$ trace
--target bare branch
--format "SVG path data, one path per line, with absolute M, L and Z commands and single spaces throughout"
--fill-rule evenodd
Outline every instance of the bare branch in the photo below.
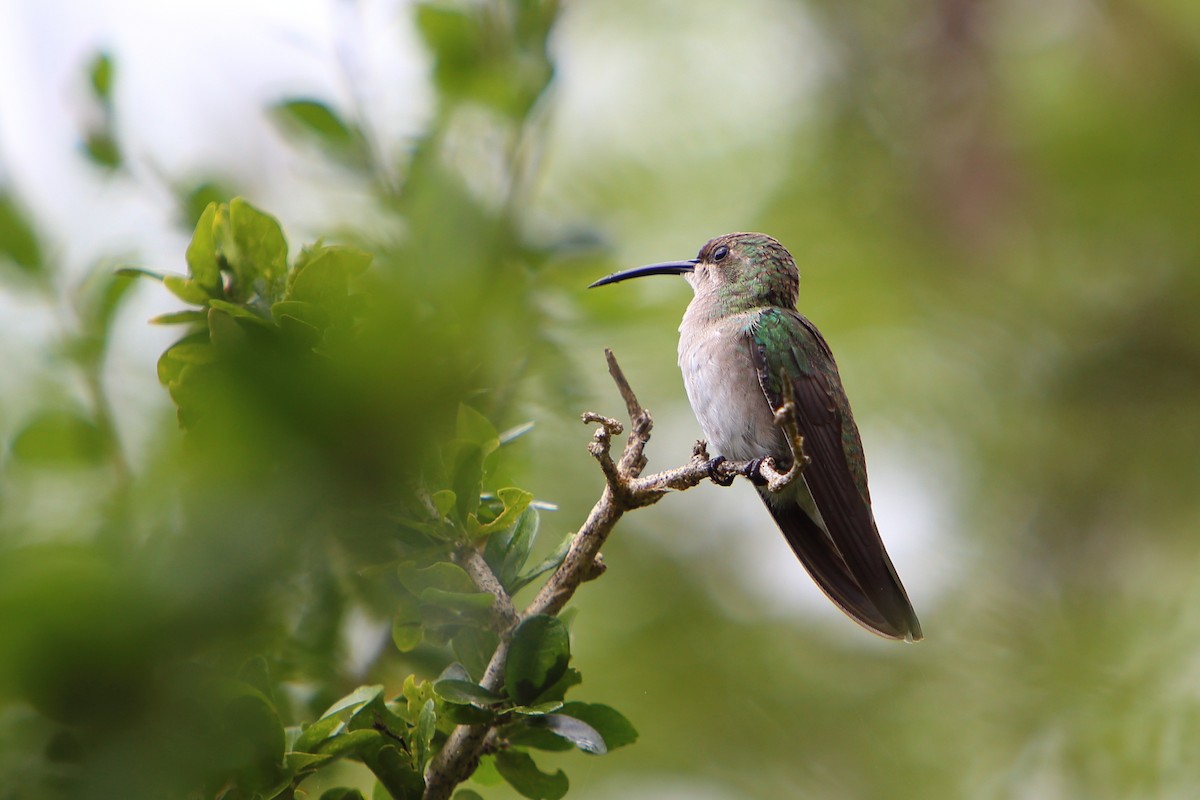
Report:
M 480 552 L 473 547 L 465 547 L 456 556 L 456 561 L 468 574 L 480 590 L 492 594 L 495 599 L 493 610 L 496 620 L 496 625 L 500 632 L 507 631 L 519 622 L 519 617 L 510 597 Z
M 627 413 L 631 421 L 636 421 L 645 412 L 632 389 L 619 365 L 613 352 L 610 348 L 605 348 L 605 355 L 610 374 L 614 381 L 626 405 Z
M 593 436 L 593 442 L 589 444 L 588 451 L 598 462 L 610 487 L 619 486 L 621 482 L 617 464 L 613 460 L 611 456 L 611 437 L 620 434 L 623 430 L 621 424 L 615 420 L 597 414 L 593 412 L 584 412 L 581 416 L 583 423 L 599 423 L 600 427 L 595 432 Z
M 598 577 L 606 568 L 599 552 L 624 512 L 652 504 L 671 492 L 687 490 L 709 479 L 727 486 L 734 477 L 766 478 L 770 491 L 780 490 L 794 480 L 807 461 L 794 413 L 794 400 L 785 381 L 785 402 L 776 413 L 776 423 L 785 431 L 793 457 L 789 470 L 781 474 L 770 457 L 741 463 L 709 458 L 705 442 L 697 442 L 690 461 L 684 466 L 642 476 L 646 463 L 645 450 L 653 425 L 651 415 L 640 404 L 610 349 L 605 351 L 609 371 L 625 403 L 631 430 L 619 459 L 612 459 L 612 439 L 625 430 L 619 421 L 588 411 L 581 416 L 584 423 L 598 425 L 587 448 L 602 470 L 607 485 L 573 540 L 565 558 L 521 615 L 516 615 L 508 597 L 478 551 L 465 551 L 462 564 L 481 588 L 497 596 L 498 611 L 508 622 L 480 684 L 492 691 L 502 690 L 511 633 L 519 621 L 539 614 L 556 615 L 564 608 L 581 584 Z M 458 725 L 427 769 L 424 800 L 447 800 L 456 786 L 472 774 L 483 751 L 498 747 L 494 730 L 487 725 Z

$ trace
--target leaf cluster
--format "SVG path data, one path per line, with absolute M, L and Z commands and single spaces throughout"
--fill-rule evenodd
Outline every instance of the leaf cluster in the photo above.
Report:
M 10 653 L 0 671 L 0 700 L 28 701 L 49 742 L 44 753 L 72 796 L 160 796 L 187 792 L 229 798 L 294 797 L 340 779 L 340 764 L 356 761 L 374 773 L 376 798 L 419 796 L 432 760 L 459 724 L 491 726 L 480 782 L 506 779 L 529 797 L 562 796 L 567 777 L 537 771 L 531 749 L 612 750 L 636 737 L 627 720 L 608 707 L 565 699 L 578 682 L 564 622 L 534 616 L 519 626 L 511 597 L 559 568 L 570 537 L 538 545 L 547 504 L 513 483 L 503 453 L 530 425 L 499 432 L 490 420 L 511 417 L 504 400 L 547 345 L 540 304 L 528 302 L 528 274 L 546 260 L 550 248 L 528 244 L 521 232 L 519 191 L 531 176 L 535 108 L 554 75 L 546 44 L 559 4 L 499 1 L 482 3 L 421 3 L 417 23 L 433 57 L 438 109 L 428 129 L 392 165 L 365 117 L 352 117 L 323 99 L 295 96 L 272 105 L 275 121 L 369 189 L 388 230 L 336 228 L 338 241 L 291 248 L 279 220 L 215 182 L 171 184 L 191 235 L 182 273 L 143 268 L 107 269 L 79 293 L 76 329 L 61 338 L 61 350 L 89 387 L 83 402 L 60 401 L 25 417 L 7 441 L 9 462 L 52 479 L 84 465 L 115 486 L 90 514 L 102 536 L 77 548 L 0 549 L 0 641 Z M 157 362 L 157 375 L 172 399 L 183 434 L 179 453 L 164 427 L 159 458 L 144 473 L 125 464 L 103 374 L 113 316 L 140 277 L 151 277 L 183 304 L 152 322 L 181 331 Z M 81 138 L 83 155 L 111 176 L 136 181 L 117 136 L 118 76 L 114 57 L 100 52 L 86 70 L 89 111 Z M 0 264 L 23 283 L 52 288 L 52 253 L 14 193 L 0 190 Z M 495 187 L 482 182 L 457 142 L 481 114 L 497 136 L 480 137 L 502 176 Z M 348 666 L 347 628 L 356 614 L 392 634 L 362 668 Z M 515 656 L 499 684 L 483 678 L 499 647 Z M 156 762 L 132 778 L 123 752 Z M 360 786 L 328 790 L 329 798 L 362 796 Z
M 570 666 L 569 637 L 564 623 L 556 618 L 535 615 L 521 624 L 514 632 L 503 691 L 493 692 L 476 683 L 462 663 L 452 662 L 434 682 L 406 679 L 401 695 L 385 702 L 383 685 L 363 686 L 336 702 L 314 722 L 287 730 L 288 750 L 284 759 L 293 785 L 341 758 L 362 761 L 375 775 L 383 789 L 393 798 L 420 798 L 425 785 L 422 776 L 434 752 L 444 743 L 447 734 L 458 724 L 486 724 L 496 727 L 495 741 L 481 777 L 485 781 L 493 770 L 525 797 L 550 800 L 566 795 L 568 779 L 561 769 L 550 775 L 538 769 L 528 751 L 534 749 L 557 751 L 574 747 L 596 756 L 635 741 L 637 733 L 622 715 L 606 705 L 564 701 L 566 692 L 582 679 Z
M 382 791 L 395 798 L 420 798 L 429 762 L 456 725 L 486 725 L 494 730 L 494 771 L 528 797 L 557 799 L 567 791 L 566 774 L 539 772 L 528 750 L 574 748 L 600 755 L 637 737 L 628 721 L 609 706 L 565 701 L 566 692 L 583 679 L 570 662 L 569 636 L 564 621 L 541 614 L 523 620 L 515 629 L 511 595 L 560 566 L 571 538 L 531 565 L 543 509 L 554 508 L 521 488 L 500 483 L 503 447 L 531 429 L 530 423 L 502 433 L 479 410 L 460 404 L 453 432 L 425 456 L 419 479 L 391 495 L 399 507 L 383 515 L 386 547 L 358 553 L 352 579 L 373 608 L 389 617 L 395 651 L 441 664 L 441 676 L 431 684 L 410 673 L 399 696 L 386 701 L 382 684 L 357 688 L 313 721 L 287 727 L 269 699 L 283 690 L 264 677 L 263 688 L 241 693 L 227 712 L 253 720 L 236 725 L 246 758 L 221 772 L 231 789 L 248 797 L 277 797 L 295 791 L 304 781 L 340 760 L 359 761 L 373 772 Z M 202 213 L 187 253 L 187 275 L 149 274 L 193 308 L 153 320 L 190 329 L 160 357 L 158 374 L 178 406 L 180 422 L 200 444 L 217 437 L 213 423 L 239 418 L 218 411 L 235 376 L 287 367 L 310 375 L 353 354 L 365 307 L 353 288 L 370 264 L 370 255 L 354 249 L 317 243 L 289 262 L 286 240 L 277 221 L 239 198 L 226 205 L 212 204 Z M 479 683 L 493 655 L 506 638 L 509 649 L 503 685 L 495 692 Z M 463 566 L 475 556 L 479 561 L 473 571 Z
M 164 274 L 127 268 L 122 274 L 147 275 L 158 280 L 179 299 L 198 308 L 162 315 L 151 321 L 158 324 L 190 326 L 191 331 L 165 351 L 158 364 L 159 377 L 180 405 L 181 419 L 200 414 L 203 409 L 189 407 L 188 396 L 194 374 L 219 361 L 250 341 L 282 352 L 322 352 L 350 334 L 361 298 L 351 293 L 351 281 L 368 268 L 372 256 L 354 248 L 319 243 L 303 250 L 290 266 L 287 244 L 278 221 L 239 197 L 226 204 L 210 203 L 201 215 L 187 251 L 188 275 Z
M 457 725 L 488 725 L 494 732 L 482 779 L 493 772 L 527 797 L 552 799 L 564 796 L 569 784 L 564 772 L 545 773 L 538 769 L 529 751 L 577 749 L 597 756 L 635 741 L 637 733 L 621 713 L 603 704 L 566 701 L 566 693 L 583 679 L 571 665 L 570 638 L 564 620 L 535 614 L 507 632 L 508 619 L 497 613 L 498 603 L 511 603 L 510 594 L 557 567 L 566 551 L 563 546 L 532 567 L 527 564 L 539 530 L 540 506 L 530 493 L 515 487 L 488 490 L 502 444 L 530 427 L 501 435 L 481 413 L 462 405 L 455 435 L 428 468 L 435 479 L 448 481 L 450 486 L 420 493 L 423 515 L 395 515 L 399 561 L 369 568 L 361 577 L 374 583 L 392 611 L 392 643 L 401 654 L 431 648 L 447 664 L 433 682 L 408 675 L 400 695 L 386 700 L 383 685 L 362 686 L 335 702 L 314 721 L 285 728 L 276 716 L 250 753 L 277 752 L 276 742 L 287 743 L 265 782 L 263 770 L 249 771 L 244 765 L 225 775 L 246 796 L 277 797 L 296 790 L 304 781 L 340 760 L 360 761 L 374 773 L 381 791 L 394 798 L 420 798 L 429 762 Z M 500 690 L 490 690 L 479 682 L 503 634 L 508 636 L 508 657 Z M 456 561 L 467 548 L 480 554 L 499 585 L 488 591 Z

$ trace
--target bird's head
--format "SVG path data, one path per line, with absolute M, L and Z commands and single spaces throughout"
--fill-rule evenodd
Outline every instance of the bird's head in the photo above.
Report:
M 695 259 L 657 263 L 614 273 L 591 284 L 591 288 L 647 275 L 666 274 L 681 274 L 689 281 L 698 298 L 718 303 L 727 313 L 764 306 L 795 308 L 798 295 L 799 278 L 796 264 L 790 253 L 775 238 L 759 233 L 731 233 L 713 238 L 702 247 Z

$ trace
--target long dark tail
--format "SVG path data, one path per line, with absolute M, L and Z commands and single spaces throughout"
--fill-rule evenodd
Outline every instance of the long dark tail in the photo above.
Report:
M 776 506 L 760 489 L 760 495 L 799 560 L 824 593 L 849 616 L 865 628 L 881 636 L 898 640 L 919 641 L 923 636 L 919 622 L 886 552 L 881 546 L 877 555 L 881 558 L 891 579 L 883 585 L 864 587 L 825 531 L 798 503 L 786 502 Z

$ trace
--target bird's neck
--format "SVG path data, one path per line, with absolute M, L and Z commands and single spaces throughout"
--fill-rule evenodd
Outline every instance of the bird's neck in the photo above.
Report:
M 681 328 L 688 328 L 694 330 L 708 328 L 727 320 L 753 314 L 772 305 L 753 293 L 739 290 L 736 286 L 705 284 L 693 286 L 695 293 L 685 312 Z

